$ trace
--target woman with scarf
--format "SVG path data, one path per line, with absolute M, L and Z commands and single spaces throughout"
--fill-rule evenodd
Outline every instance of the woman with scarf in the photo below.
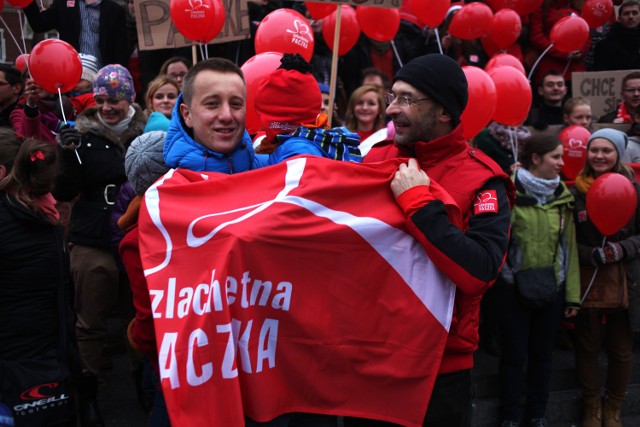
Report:
M 495 286 L 496 297 L 500 308 L 499 313 L 502 343 L 502 352 L 500 360 L 501 412 L 504 427 L 518 427 L 524 415 L 528 427 L 543 427 L 547 425 L 545 417 L 552 363 L 552 352 L 555 336 L 563 315 L 568 318 L 576 315 L 579 304 L 579 276 L 573 216 L 573 198 L 565 185 L 560 180 L 563 148 L 560 141 L 555 135 L 534 135 L 524 146 L 520 155 L 521 168 L 517 169 L 513 176 L 517 192 L 515 206 L 512 212 L 512 226 L 510 247 L 506 263 Z M 552 289 L 551 300 L 542 307 L 532 308 L 523 298 L 521 272 L 530 269 L 550 268 L 554 277 L 548 279 Z M 527 360 L 526 387 L 526 410 L 520 404 L 524 389 L 523 370 Z M 533 285 L 542 286 L 542 282 Z
M 586 195 L 594 180 L 606 173 L 618 173 L 629 179 L 635 187 L 636 194 L 640 194 L 640 187 L 636 181 L 634 172 L 621 161 L 628 138 L 623 132 L 612 129 L 602 129 L 593 133 L 589 139 L 587 149 L 587 161 L 581 173 L 577 176 L 575 187 L 571 190 L 576 200 L 574 214 L 577 230 L 581 275 L 583 308 L 577 318 L 576 366 L 583 395 L 584 409 L 583 427 L 599 426 L 612 427 L 621 425 L 620 416 L 632 370 L 633 331 L 640 332 L 640 297 L 636 288 L 640 278 L 640 203 L 629 223 L 615 234 L 607 237 L 603 246 L 603 236 L 590 220 L 586 205 Z M 628 283 L 628 308 L 616 301 L 606 297 L 606 289 L 620 289 Z M 607 364 L 604 401 L 600 395 L 600 380 L 599 357 L 603 348 L 607 354 Z M 586 292 L 589 284 L 593 279 L 592 287 Z
M 76 331 L 83 368 L 83 380 L 86 385 L 80 404 L 82 425 L 103 425 L 96 403 L 97 378 L 105 362 L 102 353 L 107 333 L 107 318 L 114 308 L 118 298 L 119 278 L 120 272 L 110 247 L 109 220 L 116 194 L 120 186 L 126 179 L 124 167 L 125 152 L 132 140 L 143 132 L 147 117 L 138 106 L 133 104 L 135 93 L 131 76 L 125 67 L 116 64 L 104 66 L 98 73 L 92 89 L 97 106 L 85 110 L 77 119 L 74 128 L 63 129 L 60 134 L 62 171 L 53 193 L 57 200 L 69 201 L 78 197 L 72 211 L 68 238 L 71 258 L 71 272 L 75 286 Z

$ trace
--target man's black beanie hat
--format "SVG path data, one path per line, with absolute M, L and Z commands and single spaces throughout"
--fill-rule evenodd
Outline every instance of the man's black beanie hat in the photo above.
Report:
M 406 82 L 437 102 L 451 115 L 454 124 L 456 126 L 468 100 L 468 86 L 466 77 L 460 66 L 448 56 L 440 54 L 428 54 L 414 59 L 403 66 L 394 76 L 394 82 L 400 80 Z

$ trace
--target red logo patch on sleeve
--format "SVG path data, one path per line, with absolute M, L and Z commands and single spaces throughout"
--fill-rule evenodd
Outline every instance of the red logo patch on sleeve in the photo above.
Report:
M 587 221 L 588 217 L 587 216 L 587 211 L 585 210 L 578 212 L 578 222 L 583 222 Z
M 474 214 L 489 213 L 498 213 L 498 204 L 497 195 L 495 190 L 486 190 L 481 192 L 477 193 L 474 203 Z

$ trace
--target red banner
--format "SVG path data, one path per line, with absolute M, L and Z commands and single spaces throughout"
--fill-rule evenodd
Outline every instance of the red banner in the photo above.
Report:
M 243 426 L 245 415 L 261 422 L 291 411 L 347 415 L 384 420 L 410 426 L 421 426 L 440 361 L 453 309 L 454 286 L 429 260 L 421 246 L 406 232 L 405 219 L 388 187 L 399 162 L 393 161 L 370 165 L 354 164 L 324 159 L 299 157 L 275 166 L 236 175 L 200 173 L 179 169 L 170 172 L 147 191 L 139 219 L 141 254 L 150 293 L 158 345 L 161 380 L 172 424 L 182 426 Z

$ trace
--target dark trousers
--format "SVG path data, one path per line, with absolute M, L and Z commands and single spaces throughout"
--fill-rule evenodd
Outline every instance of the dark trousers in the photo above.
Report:
M 499 303 L 502 350 L 499 369 L 501 406 L 503 420 L 520 421 L 523 415 L 522 400 L 524 385 L 523 369 L 527 363 L 526 384 L 526 392 L 527 414 L 529 418 L 544 418 L 547 404 L 552 365 L 552 353 L 555 337 L 558 330 L 564 309 L 564 291 L 559 291 L 555 303 L 544 309 L 531 309 L 522 304 L 515 285 L 504 283 L 497 283 L 495 289 Z
M 470 369 L 456 372 L 438 375 L 436 380 L 423 425 L 425 427 L 471 427 L 473 388 Z M 397 425 L 392 423 L 358 418 L 344 417 L 344 427 L 388 427 Z

